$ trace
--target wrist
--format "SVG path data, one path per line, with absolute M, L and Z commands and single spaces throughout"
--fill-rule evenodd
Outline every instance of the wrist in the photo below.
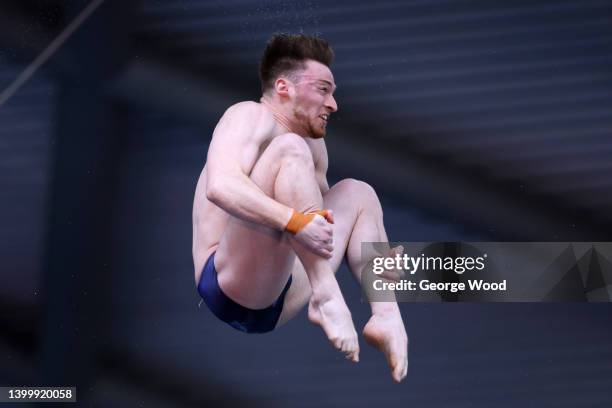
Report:
M 285 214 L 283 218 L 282 224 L 280 228 L 280 230 L 284 232 L 288 232 L 287 227 L 291 221 L 292 218 L 295 211 L 293 208 L 289 207 L 285 207 Z
M 330 211 L 326 210 L 320 210 L 309 212 L 304 213 L 293 210 L 291 216 L 289 220 L 285 226 L 284 230 L 291 233 L 295 235 L 309 223 L 317 215 L 324 217 L 326 221 L 333 224 L 333 218 Z
M 290 233 L 293 235 L 297 235 L 298 232 L 306 226 L 314 216 L 314 215 L 306 213 L 305 214 L 294 209 L 292 209 L 291 216 L 284 229 L 285 231 Z

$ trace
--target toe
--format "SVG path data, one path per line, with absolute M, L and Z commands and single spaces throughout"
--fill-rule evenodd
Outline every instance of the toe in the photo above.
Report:
M 393 370 L 393 375 L 394 379 L 398 382 L 400 382 L 406 377 L 408 368 L 407 361 L 407 359 L 402 359 L 401 364 L 397 364 L 399 365 Z
M 359 360 L 359 347 L 357 344 L 356 347 L 353 348 L 352 355 L 352 361 L 354 362 L 358 362 Z
M 389 357 L 389 366 L 391 367 L 392 371 L 395 371 L 398 367 L 399 363 L 398 365 L 397 356 L 394 354 L 390 354 Z
M 403 371 L 404 371 L 403 367 L 399 366 L 393 370 L 393 378 L 398 384 L 403 378 Z

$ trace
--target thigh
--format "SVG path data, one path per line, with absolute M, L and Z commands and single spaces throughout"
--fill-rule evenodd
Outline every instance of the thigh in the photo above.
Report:
M 286 237 L 268 228 L 243 221 L 232 217 L 227 226 L 215 255 L 215 265 L 218 275 L 219 284 L 224 293 L 238 303 L 246 307 L 254 309 L 261 309 L 269 306 L 278 298 L 291 274 L 294 261 L 296 257 Z
M 296 256 L 289 243 L 287 234 L 231 216 L 220 240 L 215 257 L 215 264 L 221 289 L 235 301 L 249 308 L 258 309 L 266 307 L 273 303 L 283 290 L 292 271 Z M 275 182 L 280 169 L 281 159 L 287 148 L 287 138 L 280 136 L 272 141 L 257 160 L 250 174 L 251 179 L 267 196 L 274 197 Z

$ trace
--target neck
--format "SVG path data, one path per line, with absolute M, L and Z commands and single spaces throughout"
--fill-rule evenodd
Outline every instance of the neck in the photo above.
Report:
M 262 96 L 260 100 L 262 104 L 268 108 L 271 112 L 276 122 L 280 125 L 287 130 L 287 132 L 295 133 L 303 137 L 310 137 L 309 133 L 303 127 L 291 120 L 266 96 Z

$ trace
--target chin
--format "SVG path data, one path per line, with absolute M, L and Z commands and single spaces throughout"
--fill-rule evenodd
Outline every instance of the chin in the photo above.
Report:
M 324 131 L 314 131 L 314 130 L 310 132 L 310 134 L 311 138 L 315 139 L 319 139 L 324 137 L 326 136 L 326 132 Z
M 311 126 L 310 125 L 309 130 L 310 137 L 314 139 L 318 139 L 322 138 L 326 136 L 326 129 L 315 126 Z

